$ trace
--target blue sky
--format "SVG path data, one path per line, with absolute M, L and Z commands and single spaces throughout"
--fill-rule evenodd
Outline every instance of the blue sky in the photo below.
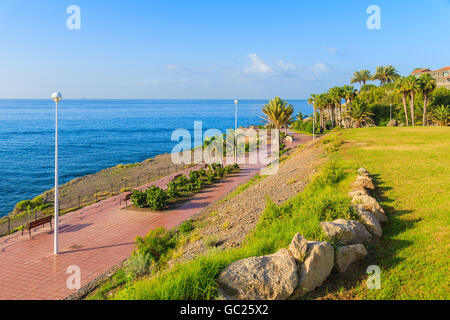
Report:
M 310 93 L 325 91 L 331 86 L 347 84 L 354 70 L 364 68 L 374 70 L 377 65 L 393 64 L 404 76 L 417 67 L 439 68 L 450 65 L 450 0 L 410 1 L 397 0 L 311 1 L 217 1 L 169 1 L 39 0 L 0 0 L 0 98 L 47 98 L 54 90 L 59 90 L 68 98 L 174 98 L 227 99 L 237 97 L 244 99 L 260 98 L 264 99 L 279 95 L 287 99 L 307 98 Z M 70 30 L 66 28 L 67 7 L 74 4 L 81 8 L 81 30 Z M 366 25 L 368 5 L 377 4 L 381 10 L 381 30 L 369 30 Z

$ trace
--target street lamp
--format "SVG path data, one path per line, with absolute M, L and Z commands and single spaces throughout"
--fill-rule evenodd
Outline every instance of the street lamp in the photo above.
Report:
M 55 184 L 55 188 L 54 221 L 54 254 L 57 255 L 58 253 L 58 227 L 59 229 L 58 220 L 59 211 L 58 190 L 58 103 L 62 101 L 62 96 L 60 92 L 56 92 L 52 94 L 52 99 L 55 103 Z
M 237 109 L 238 101 L 239 100 L 235 99 L 235 123 L 234 140 L 235 140 L 234 143 L 235 150 L 234 155 L 234 162 L 236 165 L 237 149 L 237 138 L 236 134 L 237 128 Z

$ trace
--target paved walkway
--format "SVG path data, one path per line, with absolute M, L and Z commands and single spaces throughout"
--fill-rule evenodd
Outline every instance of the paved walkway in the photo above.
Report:
M 188 201 L 174 209 L 162 212 L 145 212 L 124 209 L 125 203 L 120 201 L 120 196 L 116 196 L 65 215 L 60 219 L 60 253 L 57 257 L 53 255 L 53 232 L 47 227 L 32 232 L 32 240 L 26 232 L 23 236 L 19 233 L 0 238 L 0 300 L 13 299 L 61 299 L 76 291 L 67 288 L 66 284 L 70 275 L 66 269 L 71 266 L 79 266 L 81 273 L 81 285 L 86 284 L 130 256 L 134 246 L 135 236 L 143 236 L 156 227 L 172 228 L 196 214 L 209 205 L 218 200 L 258 173 L 262 165 L 255 165 L 241 165 L 241 171 L 198 193 Z M 295 134 L 292 146 L 312 140 L 310 137 Z M 176 174 L 151 183 L 163 187 Z

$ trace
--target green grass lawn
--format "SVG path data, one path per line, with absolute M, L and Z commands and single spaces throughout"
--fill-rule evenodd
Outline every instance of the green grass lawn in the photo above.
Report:
M 343 136 L 346 142 L 338 153 L 338 157 L 343 161 L 346 167 L 355 169 L 362 166 L 375 176 L 379 190 L 382 205 L 391 220 L 384 227 L 383 239 L 370 247 L 374 263 L 382 267 L 381 290 L 366 290 L 365 281 L 360 281 L 356 288 L 350 289 L 352 297 L 368 299 L 450 299 L 450 293 L 450 153 L 450 128 L 440 127 L 392 128 L 380 127 L 378 128 L 352 129 L 343 131 Z

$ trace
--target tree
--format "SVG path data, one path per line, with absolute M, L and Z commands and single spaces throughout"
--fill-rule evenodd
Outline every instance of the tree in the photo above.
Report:
M 419 79 L 418 84 L 418 88 L 419 90 L 422 94 L 424 100 L 423 101 L 423 120 L 422 125 L 426 127 L 427 121 L 427 109 L 429 97 L 430 97 L 432 93 L 436 88 L 437 87 L 435 79 L 428 73 L 422 75 Z
M 287 102 L 278 97 L 273 98 L 275 99 L 269 100 L 269 104 L 265 104 L 262 110 L 265 116 L 260 117 L 269 124 L 276 129 L 280 129 L 289 124 L 292 119 L 292 115 L 294 111 L 293 105 L 288 105 Z
M 445 126 L 449 125 L 450 119 L 450 106 L 446 106 L 442 105 L 437 107 L 431 112 L 431 116 L 434 121 L 436 121 L 437 124 L 441 126 Z
M 393 66 L 389 65 L 390 66 L 378 66 L 376 69 L 376 73 L 373 75 L 372 80 L 379 80 L 381 85 L 385 85 L 384 84 L 393 82 L 399 78 L 400 76 L 397 71 Z
M 406 78 L 405 83 L 405 87 L 408 91 L 410 96 L 410 106 L 411 118 L 412 126 L 415 126 L 414 107 L 415 94 L 417 93 L 419 89 L 418 78 L 412 75 L 411 75 Z
M 360 71 L 355 71 L 353 76 L 351 79 L 351 84 L 358 83 L 360 84 L 360 88 L 362 87 L 361 82 L 364 86 L 365 85 L 367 81 L 371 80 L 372 77 L 370 71 L 368 70 L 358 70 Z
M 406 99 L 409 92 L 407 81 L 407 78 L 405 77 L 401 77 L 396 81 L 395 85 L 397 92 L 401 94 L 402 96 L 402 100 L 404 109 L 406 124 L 406 126 L 409 126 L 408 116 L 407 107 L 407 103 Z
M 355 99 L 355 100 L 348 112 L 349 117 L 356 122 L 355 123 L 356 128 L 360 128 L 363 123 L 373 123 L 373 121 L 370 116 L 374 115 L 368 111 L 368 105 L 364 103 L 358 99 Z

